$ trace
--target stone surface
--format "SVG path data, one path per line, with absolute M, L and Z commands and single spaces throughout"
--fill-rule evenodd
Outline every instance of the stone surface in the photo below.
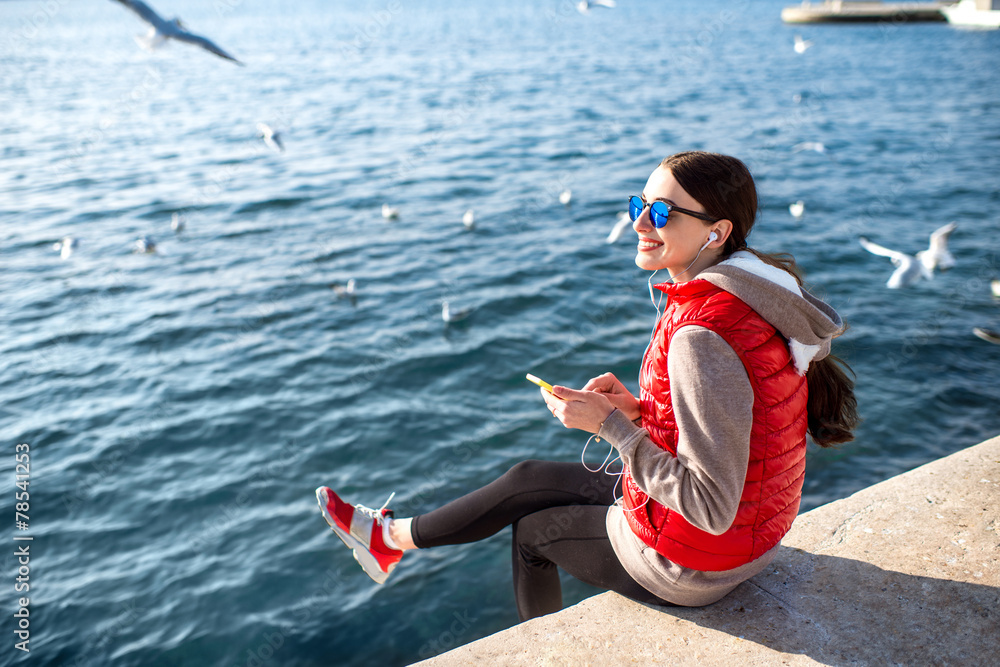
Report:
M 786 665 L 976 665 L 999 664 L 1000 629 L 1000 441 L 997 437 L 798 516 L 773 565 L 714 605 L 701 608 L 658 608 L 641 605 L 610 592 L 598 595 L 555 614 L 533 620 L 419 663 L 424 666 L 461 665 L 622 665 L 627 664 Z

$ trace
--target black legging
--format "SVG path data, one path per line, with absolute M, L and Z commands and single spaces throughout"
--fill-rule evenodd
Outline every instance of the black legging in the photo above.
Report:
M 670 605 L 632 580 L 616 556 L 606 530 L 606 516 L 613 499 L 616 477 L 601 472 L 591 473 L 580 464 L 530 460 L 517 464 L 497 480 L 433 511 L 413 518 L 411 528 L 414 544 L 420 548 L 474 542 L 495 534 L 508 525 L 513 525 L 512 556 L 515 599 L 521 621 L 557 611 L 563 607 L 557 565 L 582 582 L 615 592 L 643 603 Z

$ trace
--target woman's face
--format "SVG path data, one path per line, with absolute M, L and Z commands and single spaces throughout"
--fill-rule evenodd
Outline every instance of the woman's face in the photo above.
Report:
M 664 227 L 657 228 L 651 223 L 648 205 L 658 200 L 676 206 L 698 212 L 705 212 L 704 208 L 679 185 L 670 170 L 660 166 L 649 177 L 642 193 L 642 199 L 647 206 L 632 225 L 639 237 L 635 262 L 640 268 L 651 271 L 667 269 L 672 276 L 683 274 L 684 280 L 693 277 L 702 269 L 715 263 L 720 252 L 718 247 L 708 247 L 698 256 L 699 250 L 708 240 L 713 227 L 694 217 L 672 210 Z M 697 256 L 697 266 L 691 266 Z

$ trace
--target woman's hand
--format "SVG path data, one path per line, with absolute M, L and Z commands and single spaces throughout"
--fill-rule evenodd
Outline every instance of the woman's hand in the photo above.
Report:
M 553 395 L 541 388 L 541 393 L 551 413 L 566 427 L 578 429 L 593 433 L 597 433 L 600 429 L 601 425 L 616 408 L 605 394 L 592 391 L 575 390 L 559 385 L 553 387 Z
M 614 407 L 622 411 L 632 421 L 640 417 L 640 403 L 612 373 L 606 373 L 588 381 L 582 390 L 604 394 Z

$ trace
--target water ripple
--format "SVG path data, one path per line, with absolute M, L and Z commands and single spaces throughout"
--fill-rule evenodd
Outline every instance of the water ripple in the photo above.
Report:
M 496 477 L 524 456 L 576 460 L 585 439 L 551 421 L 524 372 L 571 385 L 609 369 L 633 387 L 654 314 L 631 242 L 603 243 L 617 213 L 663 155 L 697 146 L 743 156 L 758 178 L 762 204 L 754 246 L 793 252 L 812 282 L 852 326 L 836 349 L 856 370 L 863 424 L 853 445 L 809 452 L 803 507 L 809 509 L 1000 432 L 997 348 L 970 336 L 972 326 L 1000 327 L 1000 307 L 988 295 L 988 280 L 1000 276 L 1000 258 L 983 240 L 998 231 L 994 169 L 1000 135 L 989 119 L 1000 97 L 997 69 L 967 67 L 993 58 L 1000 34 L 957 31 L 943 25 L 831 28 L 803 58 L 791 51 L 793 30 L 779 23 L 780 3 L 745 3 L 733 21 L 722 1 L 636 2 L 584 18 L 569 4 L 433 1 L 428 5 L 243 2 L 220 14 L 209 5 L 179 0 L 178 13 L 248 60 L 243 70 L 179 44 L 148 54 L 134 47 L 135 20 L 113 3 L 63 3 L 31 39 L 19 33 L 38 3 L 3 3 L 13 30 L 0 74 L 10 118 L 0 177 L 4 336 L 0 337 L 0 422 L 9 439 L 32 447 L 32 526 L 38 541 L 40 664 L 328 664 L 408 664 L 427 654 L 460 614 L 474 617 L 462 644 L 514 624 L 507 537 L 410 555 L 387 586 L 372 586 L 316 511 L 313 489 L 323 483 L 376 507 L 394 490 L 399 515 L 425 512 Z M 956 268 L 903 293 L 884 289 L 891 265 L 860 250 L 858 235 L 912 252 L 926 245 L 928 233 L 952 219 Z M 255 135 L 261 120 L 283 131 L 287 151 L 273 154 Z M 442 300 L 475 308 L 467 321 L 446 325 L 439 314 Z M 51 245 L 68 234 L 81 238 L 79 250 L 63 261 Z M 133 241 L 147 234 L 158 240 L 157 255 L 132 255 Z M 827 154 L 791 150 L 801 141 L 822 141 Z M 567 581 L 567 604 L 594 591 Z M 401 207 L 399 220 L 383 220 L 381 204 Z M 671 25 L 671 39 L 635 25 Z M 788 204 L 805 200 L 803 219 L 791 219 Z M 188 223 L 180 235 L 169 229 L 174 212 Z M 332 289 L 355 278 L 354 299 Z M 477 213 L 474 231 L 460 223 L 469 207 Z M 557 201 L 567 187 L 575 193 L 571 207 Z

